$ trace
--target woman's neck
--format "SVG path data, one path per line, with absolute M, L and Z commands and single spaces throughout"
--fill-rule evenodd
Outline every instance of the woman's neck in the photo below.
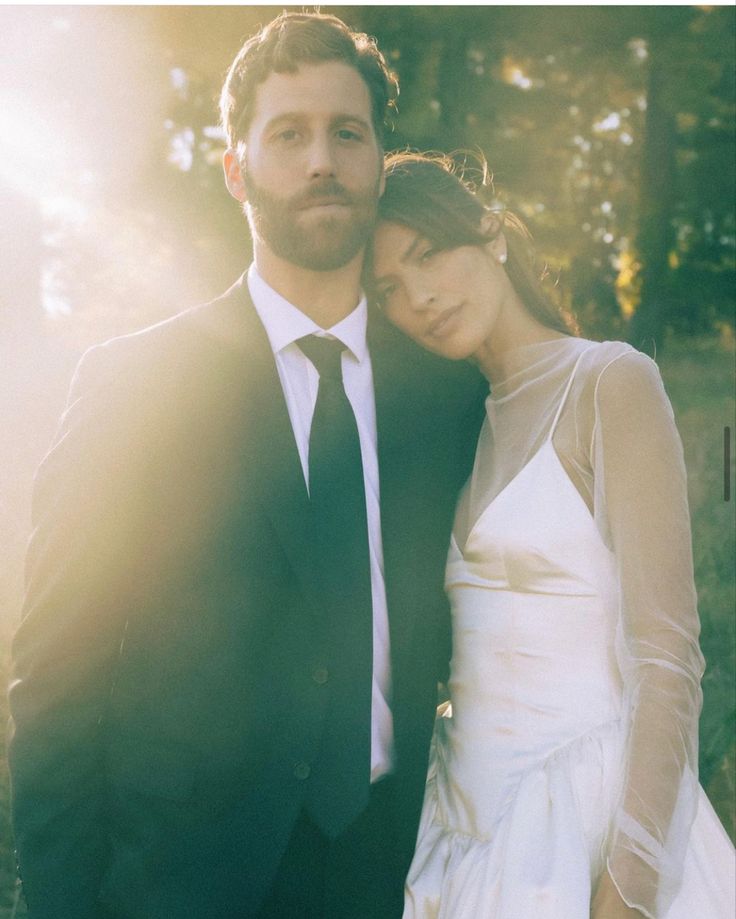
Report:
M 474 357 L 479 369 L 492 385 L 497 384 L 508 377 L 511 369 L 511 356 L 518 348 L 526 346 L 569 337 L 563 333 L 544 325 L 530 314 L 519 298 L 515 293 L 504 303 L 491 333 Z

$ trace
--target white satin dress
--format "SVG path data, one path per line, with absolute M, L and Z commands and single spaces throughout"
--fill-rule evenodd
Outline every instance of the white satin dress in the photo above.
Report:
M 621 795 L 625 769 L 627 721 L 621 672 L 615 651 L 619 596 L 619 573 L 614 555 L 602 540 L 592 514 L 559 459 L 552 439 L 584 351 L 575 345 L 574 364 L 547 436 L 531 458 L 480 513 L 461 546 L 453 536 L 445 578 L 452 604 L 454 645 L 450 685 L 451 707 L 437 722 L 416 852 L 407 880 L 404 919 L 590 919 L 591 895 L 610 852 L 612 821 Z M 697 786 L 697 807 L 687 846 L 679 892 L 665 908 L 645 910 L 654 919 L 731 919 L 734 915 L 734 849 L 702 790 Z

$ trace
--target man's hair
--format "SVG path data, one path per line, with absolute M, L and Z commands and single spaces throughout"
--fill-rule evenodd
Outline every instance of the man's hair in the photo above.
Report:
M 257 87 L 272 73 L 295 73 L 301 64 L 313 64 L 339 60 L 356 70 L 365 82 L 371 98 L 373 124 L 377 139 L 382 143 L 387 116 L 398 94 L 398 83 L 374 39 L 363 33 L 352 32 L 343 21 L 332 15 L 316 13 L 290 13 L 284 12 L 269 23 L 243 45 L 229 69 L 220 98 L 221 123 L 231 149 L 244 139 L 252 118 Z

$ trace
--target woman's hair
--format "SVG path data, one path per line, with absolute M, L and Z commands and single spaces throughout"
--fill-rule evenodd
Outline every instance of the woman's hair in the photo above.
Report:
M 490 176 L 484 158 L 478 157 L 479 166 L 471 172 L 466 165 L 461 166 L 447 155 L 401 152 L 390 154 L 386 159 L 386 188 L 378 207 L 379 220 L 399 223 L 419 232 L 440 250 L 466 246 L 484 246 L 503 230 L 507 245 L 506 272 L 516 292 L 531 315 L 548 328 L 568 334 L 576 334 L 575 324 L 549 297 L 542 283 L 546 275 L 546 268 L 539 269 L 530 233 L 520 219 L 500 206 L 494 197 Z M 496 218 L 486 231 L 482 225 L 483 218 L 490 213 Z

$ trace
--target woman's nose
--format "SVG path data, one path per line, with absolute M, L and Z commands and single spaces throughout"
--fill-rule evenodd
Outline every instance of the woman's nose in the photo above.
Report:
M 435 303 L 435 296 L 433 288 L 423 280 L 416 279 L 407 285 L 407 290 L 410 307 L 416 312 L 423 312 L 432 307 Z

